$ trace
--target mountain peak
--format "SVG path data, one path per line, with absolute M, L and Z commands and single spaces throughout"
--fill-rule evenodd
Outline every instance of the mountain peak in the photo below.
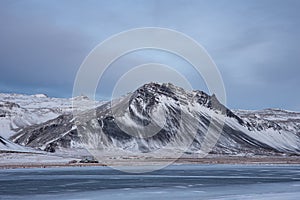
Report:
M 169 83 L 155 83 L 151 82 L 140 87 L 120 100 L 116 100 L 113 105 L 109 102 L 97 107 L 96 114 L 96 118 L 94 118 L 94 112 L 81 112 L 83 121 L 74 120 L 72 114 L 65 115 L 39 125 L 36 125 L 24 128 L 11 138 L 15 142 L 28 146 L 45 150 L 54 150 L 57 148 L 68 148 L 73 146 L 77 147 L 84 143 L 91 146 L 88 148 L 103 149 L 117 148 L 125 151 L 136 152 L 150 152 L 167 147 L 173 149 L 185 149 L 186 142 L 192 140 L 189 151 L 200 151 L 207 132 L 210 127 L 214 137 L 219 134 L 219 130 L 222 132 L 217 144 L 211 152 L 231 154 L 245 152 L 243 153 L 264 154 L 280 152 L 285 153 L 300 153 L 300 140 L 297 134 L 300 130 L 296 126 L 293 129 L 285 128 L 286 125 L 290 125 L 283 121 L 264 120 L 265 114 L 259 119 L 254 115 L 242 115 L 237 112 L 235 114 L 218 100 L 215 94 L 209 95 L 205 92 L 196 90 L 192 91 L 187 91 L 182 88 Z M 153 130 L 152 127 L 158 130 L 155 135 L 148 134 L 148 130 Z M 297 120 L 295 115 L 295 124 L 298 124 Z M 114 108 L 116 112 L 111 112 Z M 212 122 L 217 122 L 211 126 Z M 88 116 L 91 113 L 93 117 Z M 77 119 L 81 120 L 81 116 Z

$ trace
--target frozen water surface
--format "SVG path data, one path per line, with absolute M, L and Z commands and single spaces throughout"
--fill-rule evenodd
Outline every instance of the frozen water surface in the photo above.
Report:
M 0 170 L 0 199 L 34 199 L 44 200 L 53 199 L 57 200 L 62 199 L 83 200 L 92 199 L 108 199 L 112 200 L 127 199 L 179 199 L 223 199 L 227 200 L 241 199 L 245 200 L 250 199 L 299 199 L 300 195 L 300 165 L 288 165 L 284 166 L 272 165 L 173 165 L 158 171 L 144 174 L 130 174 L 122 172 L 106 167 L 62 168 L 34 169 L 20 169 Z

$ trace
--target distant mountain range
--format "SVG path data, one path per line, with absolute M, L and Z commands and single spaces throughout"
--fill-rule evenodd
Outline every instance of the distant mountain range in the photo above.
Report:
M 231 110 L 227 108 L 219 102 L 215 95 L 209 95 L 201 91 L 187 91 L 171 84 L 164 84 L 150 83 L 142 86 L 135 91 L 112 102 L 96 102 L 95 110 L 83 106 L 88 105 L 91 101 L 84 97 L 80 97 L 76 99 L 66 99 L 50 98 L 44 95 L 37 95 L 33 96 L 12 94 L 0 94 L 0 150 L 6 146 L 4 143 L 10 144 L 7 138 L 18 146 L 24 146 L 47 151 L 54 152 L 59 149 L 79 148 L 86 147 L 93 149 L 116 149 L 144 153 L 155 151 L 163 148 L 183 151 L 188 154 L 200 153 L 207 144 L 211 143 L 213 147 L 210 152 L 214 154 L 249 155 L 300 154 L 300 113 L 276 109 L 269 109 L 257 111 Z M 79 116 L 73 116 L 72 109 L 72 101 L 81 102 L 75 109 Z M 149 135 L 152 129 L 157 134 Z M 17 147 L 10 146 L 12 150 Z

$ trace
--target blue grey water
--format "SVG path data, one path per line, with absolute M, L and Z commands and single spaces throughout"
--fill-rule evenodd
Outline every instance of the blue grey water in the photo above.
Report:
M 0 200 L 12 199 L 16 200 L 20 199 L 24 200 L 28 199 L 32 200 L 39 199 L 45 200 L 52 199 L 70 199 L 74 200 L 85 199 L 107 199 L 111 200 L 118 199 L 149 199 L 153 200 L 166 199 L 226 199 L 230 200 L 239 199 L 300 199 L 300 165 L 228 165 L 172 165 L 161 170 L 143 174 L 131 174 L 115 170 L 108 167 L 89 167 L 30 169 L 16 169 L 0 170 Z

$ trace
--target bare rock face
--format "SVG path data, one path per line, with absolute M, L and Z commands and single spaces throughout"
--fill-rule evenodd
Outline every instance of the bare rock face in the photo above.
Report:
M 112 147 L 137 152 L 146 152 L 153 151 L 167 146 L 175 149 L 182 148 L 193 137 L 187 152 L 191 153 L 199 151 L 205 145 L 207 131 L 212 127 L 210 134 L 219 140 L 210 153 L 223 154 L 264 154 L 288 153 L 299 154 L 300 150 L 299 124 L 300 114 L 293 114 L 295 123 L 274 120 L 270 118 L 264 119 L 263 111 L 257 116 L 255 112 L 237 111 L 232 111 L 220 103 L 215 95 L 209 95 L 201 91 L 188 91 L 170 84 L 149 83 L 141 87 L 132 93 L 117 100 L 102 105 L 93 110 L 82 112 L 81 116 L 74 116 L 70 114 L 66 114 L 41 124 L 27 127 L 21 130 L 10 139 L 16 143 L 52 152 L 59 148 L 74 148 L 81 147 L 82 143 L 96 146 L 100 148 L 108 148 Z M 151 126 L 153 130 L 159 127 L 154 135 L 147 135 Z M 281 113 L 281 118 L 289 119 L 289 113 Z

